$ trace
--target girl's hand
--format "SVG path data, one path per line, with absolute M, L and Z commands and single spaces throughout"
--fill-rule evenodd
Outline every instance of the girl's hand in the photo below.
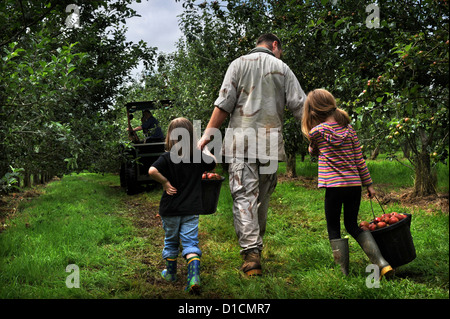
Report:
M 177 193 L 177 189 L 172 186 L 169 181 L 165 181 L 167 182 L 163 183 L 163 188 L 169 196 L 170 194 L 171 196 L 176 194 Z
M 376 194 L 376 192 L 373 186 L 374 185 L 369 185 L 367 188 L 369 198 L 371 198 L 375 196 Z

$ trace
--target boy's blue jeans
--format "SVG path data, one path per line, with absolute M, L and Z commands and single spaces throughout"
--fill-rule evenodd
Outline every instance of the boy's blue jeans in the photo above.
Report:
M 201 256 L 201 251 L 198 246 L 199 245 L 198 236 L 198 229 L 199 215 L 186 215 L 184 216 L 161 216 L 165 233 L 164 247 L 162 255 L 163 259 L 178 256 L 180 240 L 183 248 L 182 253 L 183 258 L 190 253 L 194 253 Z

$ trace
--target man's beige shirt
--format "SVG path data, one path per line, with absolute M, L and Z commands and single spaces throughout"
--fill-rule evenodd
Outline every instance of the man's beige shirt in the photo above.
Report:
M 289 109 L 297 120 L 301 121 L 302 109 L 306 96 L 292 70 L 281 60 L 275 57 L 270 50 L 258 46 L 248 54 L 233 61 L 226 72 L 219 96 L 214 105 L 231 114 L 229 125 L 225 135 L 222 151 L 226 158 L 237 158 L 284 161 L 286 157 L 282 132 L 285 107 Z

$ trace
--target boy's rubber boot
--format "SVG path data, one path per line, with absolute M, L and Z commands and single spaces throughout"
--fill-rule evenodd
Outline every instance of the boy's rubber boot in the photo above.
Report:
M 164 269 L 161 273 L 162 276 L 165 280 L 170 281 L 176 281 L 177 279 L 177 274 L 176 276 L 177 268 L 177 257 L 170 257 L 166 258 L 166 269 Z
M 243 255 L 244 262 L 242 266 L 241 265 L 241 269 L 246 275 L 251 276 L 261 276 L 262 274 L 262 269 L 260 259 L 260 253 L 254 252 L 250 252 L 248 253 Z
M 193 294 L 199 294 L 200 292 L 200 258 L 199 256 L 195 256 L 190 258 L 187 260 L 188 271 L 187 278 L 187 286 L 185 290 Z
M 377 244 L 370 231 L 363 231 L 356 239 L 359 244 L 371 262 L 379 267 L 380 271 L 380 280 L 383 276 L 387 278 L 394 275 L 394 270 L 384 258 L 381 253 Z
M 340 265 L 341 270 L 344 275 L 348 277 L 349 271 L 349 251 L 348 238 L 341 238 L 339 239 L 334 239 L 330 240 L 330 244 L 332 249 L 333 255 L 334 260 L 336 264 Z

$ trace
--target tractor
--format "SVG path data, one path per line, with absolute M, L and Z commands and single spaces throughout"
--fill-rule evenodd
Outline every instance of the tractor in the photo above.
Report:
M 140 139 L 137 134 L 133 129 L 131 125 L 131 121 L 134 117 L 142 112 L 142 117 L 147 112 L 162 106 L 168 108 L 173 103 L 169 100 L 162 100 L 158 101 L 154 101 L 132 102 L 125 104 L 128 124 L 128 130 L 130 142 L 121 146 L 121 158 L 122 160 L 120 170 L 120 184 L 126 191 L 128 195 L 136 194 L 146 185 L 154 185 L 158 183 L 151 179 L 148 174 L 149 167 L 157 160 L 159 156 L 165 152 L 165 141 L 163 135 L 156 138 L 149 136 L 151 132 L 144 130 L 145 137 Z

